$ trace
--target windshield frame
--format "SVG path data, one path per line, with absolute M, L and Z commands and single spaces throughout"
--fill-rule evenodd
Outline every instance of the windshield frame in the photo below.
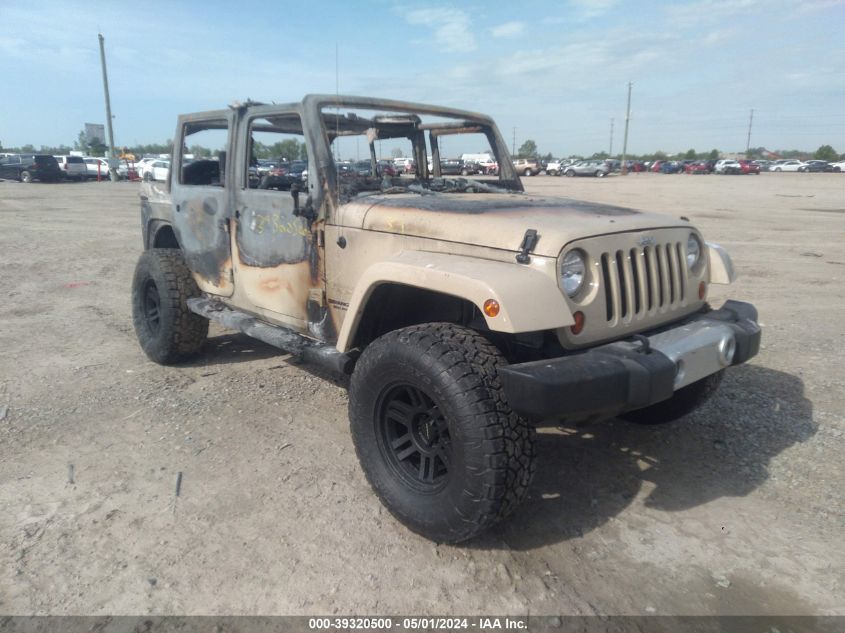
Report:
M 429 134 L 436 138 L 443 135 L 465 133 L 483 133 L 488 139 L 491 150 L 499 166 L 498 185 L 511 192 L 523 192 L 524 188 L 513 164 L 502 136 L 494 121 L 487 115 L 463 110 L 410 102 L 386 99 L 337 95 L 308 95 L 302 101 L 304 120 L 308 121 L 306 134 L 310 137 L 313 155 L 319 175 L 318 191 L 313 190 L 315 204 L 329 213 L 341 204 L 338 173 L 331 149 L 331 143 L 339 131 L 348 134 L 366 134 L 366 119 L 361 120 L 356 132 L 356 122 L 344 116 L 333 116 L 332 109 L 345 110 L 371 110 L 374 116 L 387 113 L 408 116 L 397 116 L 394 123 L 390 118 L 381 120 L 383 127 L 396 126 L 396 138 L 413 127 L 420 134 Z M 414 124 L 412 115 L 427 115 L 450 119 L 442 122 Z M 422 156 L 415 156 L 418 166 L 420 158 L 424 160 L 430 155 L 423 149 Z M 422 168 L 428 176 L 429 183 L 432 179 L 424 164 Z M 432 160 L 436 157 L 436 152 L 431 151 Z

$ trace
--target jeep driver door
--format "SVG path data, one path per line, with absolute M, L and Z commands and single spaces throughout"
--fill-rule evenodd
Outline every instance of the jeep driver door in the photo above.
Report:
M 232 252 L 237 263 L 235 269 L 236 296 L 245 299 L 260 311 L 265 310 L 298 330 L 319 335 L 315 330 L 324 315 L 323 282 L 318 263 L 320 259 L 316 238 L 308 221 L 301 213 L 307 202 L 308 150 L 299 113 L 294 111 L 282 111 L 271 106 L 253 108 L 239 123 L 237 153 L 238 183 L 235 199 L 234 231 L 232 237 Z
M 230 226 L 232 202 L 231 172 L 227 158 L 232 140 L 234 113 L 229 110 L 180 117 L 169 177 L 174 231 L 187 263 L 200 289 L 206 293 L 228 297 L 234 293 L 230 239 Z

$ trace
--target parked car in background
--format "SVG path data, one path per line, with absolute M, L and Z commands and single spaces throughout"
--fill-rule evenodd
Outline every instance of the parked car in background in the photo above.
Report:
M 464 164 L 462 160 L 458 159 L 448 159 L 440 161 L 440 167 L 441 175 L 461 175 L 462 173 Z
M 742 167 L 738 161 L 730 159 L 723 159 L 716 162 L 714 169 L 714 173 L 719 174 L 742 174 Z
M 59 155 L 55 157 L 64 178 L 68 180 L 76 180 L 80 181 L 87 180 L 88 176 L 88 170 L 83 158 L 79 156 Z
M 8 154 L 0 158 L 0 179 L 16 180 L 27 183 L 37 180 L 43 182 L 57 182 L 63 177 L 57 161 L 54 156 L 43 154 Z
M 405 173 L 406 174 L 413 174 L 415 170 L 415 163 L 413 159 L 409 158 L 397 158 L 393 160 L 394 166 L 399 174 Z
M 363 177 L 372 177 L 372 164 L 370 160 L 361 160 L 355 162 L 352 166 L 352 170 L 356 176 Z
M 170 162 L 166 160 L 155 160 L 146 166 L 142 176 L 143 179 L 149 181 L 166 181 L 170 167 Z
M 159 158 L 151 157 L 145 157 L 147 158 L 142 158 L 135 163 L 135 168 L 139 178 L 144 178 L 146 171 L 151 163 L 157 160 L 161 160 Z
M 757 160 L 753 161 L 756 162 L 759 167 L 761 172 L 768 171 L 770 171 L 770 168 L 772 164 L 772 161 L 766 160 Z
M 605 177 L 609 172 L 609 168 L 604 160 L 582 160 L 566 167 L 564 174 L 569 177 L 580 176 L 586 176 Z
M 262 177 L 268 174 L 273 169 L 277 167 L 281 162 L 273 159 L 257 159 L 255 166 L 255 171 L 258 177 Z
M 96 157 L 84 157 L 83 160 L 85 162 L 87 171 L 87 176 L 89 179 L 104 178 L 109 178 L 109 169 L 107 159 Z
M 824 172 L 833 171 L 831 166 L 829 162 L 821 160 L 811 160 L 807 161 L 803 170 L 805 172 Z
M 263 173 L 260 166 L 256 169 L 259 179 L 258 188 L 263 189 L 289 190 L 294 179 L 290 174 L 290 163 L 286 161 L 278 160 Z
M 562 171 L 562 161 L 558 160 L 553 160 L 548 162 L 546 166 L 546 174 L 552 176 L 557 176 L 561 175 Z
M 687 165 L 684 169 L 685 173 L 694 175 L 698 174 L 702 174 L 706 175 L 711 173 L 710 169 L 706 162 L 702 161 L 697 161 Z
M 666 174 L 671 174 L 682 173 L 684 169 L 684 165 L 679 161 L 666 161 L 661 164 L 660 168 L 660 172 Z
M 837 162 L 831 163 L 831 169 L 833 172 L 837 172 L 837 173 L 845 171 L 845 160 Z
M 102 179 L 109 179 L 109 167 L 107 159 L 99 157 L 82 157 L 86 165 L 88 179 L 96 179 L 98 176 Z M 117 167 L 117 174 L 120 179 L 127 179 L 129 168 L 126 161 L 120 161 Z
M 749 174 L 760 175 L 760 168 L 758 164 L 754 161 L 746 160 L 739 160 L 738 162 L 740 165 L 742 175 L 743 174 Z
M 379 175 L 384 176 L 392 177 L 396 176 L 400 173 L 395 166 L 393 162 L 386 160 L 379 160 L 377 168 Z
M 772 171 L 779 172 L 795 172 L 804 171 L 805 163 L 799 160 L 782 160 L 784 161 L 779 161 L 773 166 Z
M 473 161 L 462 160 L 462 166 L 461 175 L 465 176 L 470 175 L 483 174 L 483 168 L 477 162 Z
M 521 158 L 514 160 L 514 165 L 518 174 L 525 176 L 534 176 L 540 173 L 544 169 L 539 160 L 535 158 Z

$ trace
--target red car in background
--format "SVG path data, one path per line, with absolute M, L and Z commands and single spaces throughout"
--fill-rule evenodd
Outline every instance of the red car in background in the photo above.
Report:
M 690 174 L 707 174 L 712 173 L 707 163 L 702 161 L 698 161 L 689 164 L 684 168 L 685 173 Z
M 756 162 L 747 160 L 738 160 L 741 167 L 741 174 L 753 174 L 760 175 L 760 166 Z
M 667 161 L 655 160 L 652 164 L 649 169 L 650 172 L 660 173 L 662 165 Z

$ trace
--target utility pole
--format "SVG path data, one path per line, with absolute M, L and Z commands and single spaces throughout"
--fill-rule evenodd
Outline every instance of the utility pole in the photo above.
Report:
M 516 151 L 515 153 L 516 132 L 516 127 L 513 127 L 512 149 L 511 156 L 515 156 Z
M 613 138 L 614 122 L 614 118 L 611 118 L 610 123 L 610 133 L 609 154 L 609 158 L 612 158 L 613 154 Z
M 750 111 L 750 115 L 749 122 L 747 138 L 746 151 L 746 158 L 750 158 L 749 154 L 750 150 L 750 145 L 752 128 L 754 111 L 753 107 Z
M 626 161 L 627 145 L 630 114 L 631 100 L 632 82 L 628 82 L 627 108 L 626 111 L 625 125 L 621 166 L 621 175 L 627 175 L 628 171 Z
M 112 118 L 105 56 L 104 47 L 104 39 L 102 34 L 98 34 L 105 99 L 109 152 L 107 157 L 109 160 L 109 167 L 110 177 L 113 182 L 118 181 L 118 176 L 116 168 L 112 165 L 112 161 L 115 157 Z

